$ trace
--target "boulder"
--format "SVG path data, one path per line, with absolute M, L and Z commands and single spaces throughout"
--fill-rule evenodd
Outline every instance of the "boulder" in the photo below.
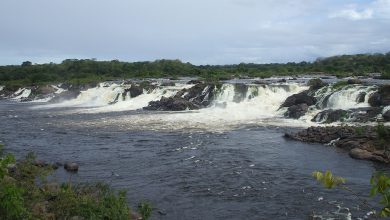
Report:
M 328 109 L 318 113 L 312 120 L 314 122 L 332 123 L 335 122 L 340 121 L 344 121 L 349 118 L 349 116 L 350 112 L 346 110 L 336 109 L 337 110 L 332 109 Z
M 386 121 L 390 121 L 390 110 L 387 110 L 386 112 L 382 114 L 384 120 Z
M 148 106 L 143 108 L 145 110 L 169 111 L 181 111 L 189 109 L 190 110 L 199 109 L 200 107 L 185 99 L 181 97 L 175 97 L 170 97 L 169 98 L 163 97 L 158 101 L 151 101 Z
M 183 89 L 176 93 L 176 95 L 172 97 L 163 97 L 158 101 L 153 101 L 149 102 L 148 106 L 142 109 L 148 110 L 169 111 L 182 111 L 187 109 L 192 110 L 203 108 L 209 105 L 214 95 L 214 89 L 216 85 L 212 84 L 208 84 L 202 83 L 203 84 L 198 84 L 188 89 Z
M 355 132 L 355 128 L 351 127 L 339 127 L 332 126 L 328 127 L 310 127 L 304 130 L 300 131 L 296 133 L 286 133 L 284 137 L 300 141 L 312 143 L 321 143 L 325 144 L 337 139 L 342 138 L 348 137 L 354 134 Z
M 16 164 L 8 164 L 7 167 L 6 167 L 9 173 L 13 173 L 16 172 L 17 168 Z
M 350 157 L 354 158 L 355 159 L 370 160 L 373 156 L 374 155 L 370 152 L 369 151 L 358 148 L 355 148 L 351 149 L 349 153 Z
M 361 107 L 363 108 L 358 108 L 345 110 L 339 109 L 330 109 L 324 110 L 318 113 L 312 120 L 314 122 L 328 123 L 339 122 L 349 121 L 352 122 L 361 122 L 363 123 L 377 120 L 377 115 L 381 113 L 383 108 L 379 107 Z
M 371 106 L 375 107 L 382 106 L 386 106 L 390 105 L 390 84 L 386 85 L 381 85 L 378 89 L 378 91 L 370 95 L 369 99 L 368 101 Z
M 289 96 L 285 101 L 280 107 L 290 107 L 294 105 L 302 104 L 306 104 L 308 106 L 314 105 L 316 102 L 317 101 L 315 97 L 308 95 L 308 91 L 303 91 L 303 92 Z
M 33 163 L 33 165 L 40 167 L 44 167 L 49 165 L 45 162 L 46 161 L 41 160 L 35 160 Z
M 363 103 L 365 100 L 365 96 L 368 94 L 365 92 L 360 92 L 357 97 L 356 100 L 357 103 Z
M 374 92 L 376 93 L 372 93 L 369 97 L 368 102 L 372 107 L 377 107 L 381 106 L 381 98 L 379 93 L 378 92 Z
M 143 94 L 143 89 L 142 87 L 138 85 L 132 84 L 130 88 L 125 90 L 124 92 L 126 92 L 124 93 L 130 92 L 130 97 L 133 98 L 138 96 L 142 94 Z
M 310 89 L 308 90 L 312 91 L 317 90 L 323 87 L 328 85 L 328 84 L 324 82 L 320 79 L 318 78 L 314 78 L 316 79 L 310 79 L 307 84 L 307 86 L 310 86 Z
M 77 172 L 79 168 L 78 164 L 73 162 L 68 162 L 64 164 L 64 169 L 71 172 Z
M 373 152 L 369 151 L 359 148 L 352 148 L 349 153 L 350 157 L 354 158 L 355 159 L 377 161 L 376 162 L 388 163 L 388 159 L 386 159 L 384 152 L 378 152 L 380 151 Z
M 290 106 L 285 114 L 286 117 L 293 118 L 297 119 L 304 115 L 305 115 L 309 108 L 307 104 L 303 103 L 301 104 Z

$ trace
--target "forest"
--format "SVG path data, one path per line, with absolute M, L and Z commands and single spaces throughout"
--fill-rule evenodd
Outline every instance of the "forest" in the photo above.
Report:
M 19 65 L 14 65 L 0 66 L 0 85 L 15 85 L 13 86 L 44 84 L 49 83 L 60 82 L 83 83 L 117 79 L 140 78 L 160 78 L 162 77 L 174 79 L 178 77 L 186 76 L 210 79 L 229 79 L 235 77 L 259 77 L 263 78 L 273 76 L 295 76 L 305 74 L 322 74 L 335 75 L 339 77 L 352 76 L 362 76 L 369 75 L 373 73 L 380 73 L 382 78 L 390 78 L 390 52 L 383 54 L 380 53 L 370 54 L 343 55 L 324 58 L 319 58 L 313 62 L 299 62 L 277 63 L 264 64 L 244 63 L 229 65 L 194 65 L 190 63 L 185 63 L 179 60 L 169 60 L 163 59 L 154 61 L 134 62 L 125 62 L 117 60 L 107 61 L 98 61 L 95 59 L 67 59 L 58 64 L 53 63 L 43 64 L 34 64 L 28 60 Z

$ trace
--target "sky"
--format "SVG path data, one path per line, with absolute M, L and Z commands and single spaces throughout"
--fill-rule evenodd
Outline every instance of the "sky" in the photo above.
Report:
M 93 58 L 100 60 L 143 61 L 161 59 L 178 59 L 196 64 L 273 63 L 312 61 L 317 58 L 345 54 L 368 53 L 384 53 L 390 51 L 390 0 L 222 0 L 83 0 L 0 0 L 0 65 L 19 64 L 27 60 L 37 63 L 60 62 L 65 59 L 72 58 L 82 59 Z

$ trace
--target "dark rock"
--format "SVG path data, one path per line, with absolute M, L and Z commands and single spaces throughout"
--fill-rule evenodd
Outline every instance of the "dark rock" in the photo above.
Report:
M 350 111 L 343 110 L 339 109 L 333 110 L 335 109 L 327 109 L 329 110 L 325 110 L 317 114 L 312 120 L 314 122 L 318 122 L 331 123 L 339 121 L 344 121 L 349 118 Z
M 16 164 L 8 164 L 7 167 L 8 172 L 11 173 L 15 173 L 17 169 L 17 168 Z
M 313 143 L 324 143 L 322 144 L 328 143 L 339 138 L 342 138 L 350 136 L 354 134 L 355 134 L 355 129 L 352 127 L 336 127 L 332 126 L 330 127 L 310 127 L 306 129 L 296 133 L 287 133 L 286 132 L 285 137 L 296 140 Z
M 384 120 L 386 121 L 390 121 L 390 110 L 387 110 L 386 112 L 382 114 Z
M 58 170 L 58 168 L 63 166 L 63 164 L 59 162 L 58 162 L 51 164 L 51 167 L 56 170 L 57 168 Z
M 339 148 L 346 150 L 352 158 L 359 159 L 375 161 L 385 163 L 389 163 L 389 157 L 383 149 L 383 143 L 378 140 L 377 128 L 373 126 L 355 127 L 343 126 L 338 127 L 310 127 L 307 129 L 300 131 L 296 133 L 286 133 L 284 137 L 304 142 L 321 143 L 333 143 L 333 145 Z
M 308 81 L 307 86 L 310 86 L 310 91 L 314 91 L 319 89 L 323 87 L 328 85 L 328 84 L 324 82 L 320 79 L 318 78 L 314 78 L 316 79 L 311 79 Z
M 386 106 L 390 105 L 390 85 L 381 85 L 378 90 L 378 91 L 370 95 L 369 99 L 368 101 L 371 106 L 375 107 L 382 106 Z
M 262 85 L 266 85 L 270 84 L 270 83 L 266 81 L 257 80 L 252 83 L 254 84 Z
M 317 101 L 315 97 L 308 95 L 308 91 L 303 91 L 303 92 L 296 94 L 293 95 L 287 98 L 283 104 L 282 103 L 281 107 L 290 107 L 294 105 L 303 104 L 305 104 L 309 106 L 314 105 L 316 102 Z
M 161 86 L 173 86 L 177 85 L 173 82 L 165 82 L 161 83 Z
M 203 108 L 209 105 L 214 95 L 214 91 L 215 85 L 213 84 L 205 84 L 198 84 L 188 89 L 184 89 L 176 93 L 176 95 L 172 97 L 167 98 L 163 96 L 159 101 L 155 101 L 149 102 L 148 106 L 142 109 L 148 110 L 171 111 L 182 111 L 187 109 L 192 110 Z
M 371 106 L 376 107 L 382 106 L 381 105 L 381 97 L 379 93 L 377 92 L 374 93 L 369 96 L 368 102 Z
M 33 165 L 40 167 L 44 167 L 49 165 L 45 162 L 46 161 L 41 160 L 35 160 L 33 163 Z
M 199 84 L 204 83 L 200 80 L 191 80 L 186 83 L 188 84 Z
M 161 215 L 167 215 L 167 213 L 163 210 L 158 210 L 158 213 Z
M 78 164 L 73 162 L 67 162 L 66 164 L 65 162 L 64 169 L 71 172 L 77 172 L 79 168 Z
M 366 122 L 375 121 L 377 120 L 377 116 L 381 113 L 382 109 L 383 108 L 377 107 L 365 107 L 361 108 L 358 108 L 345 110 L 339 109 L 330 109 L 324 110 L 318 113 L 312 120 L 314 122 L 328 123 L 349 121 L 350 122 L 362 122 L 362 123 Z
M 350 157 L 355 158 L 353 159 L 368 160 L 380 162 L 387 163 L 389 162 L 387 158 L 384 153 L 372 152 L 359 148 L 352 148 L 349 153 Z
M 303 103 L 301 104 L 290 106 L 285 114 L 286 117 L 293 118 L 297 119 L 304 115 L 308 110 L 309 108 L 307 104 Z
M 351 78 L 353 79 L 348 79 L 347 82 L 349 84 L 361 84 L 362 82 L 360 79 L 356 78 Z
M 287 82 L 287 80 L 283 78 L 283 79 L 278 80 L 277 82 L 279 83 L 283 83 Z
M 142 220 L 143 219 L 141 215 L 138 213 L 130 211 L 130 219 L 135 220 Z
M 358 148 L 355 148 L 351 149 L 349 153 L 350 157 L 355 158 L 353 159 L 357 159 L 370 160 L 372 158 L 373 154 L 371 152 Z
M 360 92 L 357 97 L 356 100 L 357 103 L 363 103 L 365 100 L 365 96 L 368 94 L 365 92 Z
M 238 103 L 245 99 L 246 97 L 247 92 L 248 90 L 248 86 L 244 84 L 240 83 L 238 84 L 234 84 L 234 91 L 235 93 L 233 99 L 234 102 Z
M 167 111 L 181 111 L 189 109 L 190 110 L 199 109 L 200 107 L 185 99 L 180 97 L 173 97 L 165 98 L 167 97 L 163 97 L 158 101 L 151 101 L 148 106 L 143 108 L 144 110 L 148 110 Z
M 126 92 L 130 92 L 130 97 L 133 98 L 138 96 L 142 94 L 143 94 L 143 88 L 140 86 L 133 84 L 132 84 L 130 88 L 125 90 L 125 94 Z

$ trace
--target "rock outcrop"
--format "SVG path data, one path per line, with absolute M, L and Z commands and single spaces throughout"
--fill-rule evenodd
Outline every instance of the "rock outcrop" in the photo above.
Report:
M 369 99 L 368 100 L 369 104 L 374 107 L 385 106 L 386 106 L 390 105 L 390 85 L 383 85 L 379 87 L 378 91 L 370 95 Z
M 309 91 L 303 91 L 303 92 L 289 96 L 285 101 L 279 108 L 288 107 L 287 111 L 285 114 L 286 117 L 293 118 L 297 119 L 304 115 L 308 110 L 310 106 L 314 105 L 317 101 L 315 97 L 308 94 Z
M 304 142 L 314 143 L 331 144 L 348 152 L 351 157 L 357 159 L 368 160 L 385 163 L 389 163 L 390 159 L 387 152 L 383 149 L 388 149 L 389 141 L 388 142 L 389 137 L 378 137 L 377 128 L 372 126 L 357 127 L 343 126 L 336 127 L 332 126 L 333 127 L 310 127 L 296 133 L 286 133 L 285 136 L 287 138 Z M 387 129 L 387 133 L 390 133 L 390 128 L 384 128 Z
M 368 122 L 372 122 L 377 120 L 377 116 L 382 113 L 382 108 L 380 107 L 361 107 L 363 108 L 358 108 L 345 110 L 341 109 L 327 109 L 320 112 L 311 120 L 314 122 L 326 123 L 341 122 L 363 122 L 361 123 Z
M 318 78 L 314 78 L 316 79 L 310 79 L 307 84 L 307 86 L 310 86 L 309 90 L 312 91 L 318 90 L 319 89 L 323 87 L 328 85 L 328 84 L 324 82 L 320 79 Z
M 195 110 L 206 107 L 209 105 L 214 95 L 215 84 L 210 84 L 200 83 L 188 89 L 183 89 L 178 92 L 175 96 L 171 97 L 163 97 L 158 101 L 154 101 L 150 102 L 148 106 L 143 108 L 145 110 L 171 111 Z

